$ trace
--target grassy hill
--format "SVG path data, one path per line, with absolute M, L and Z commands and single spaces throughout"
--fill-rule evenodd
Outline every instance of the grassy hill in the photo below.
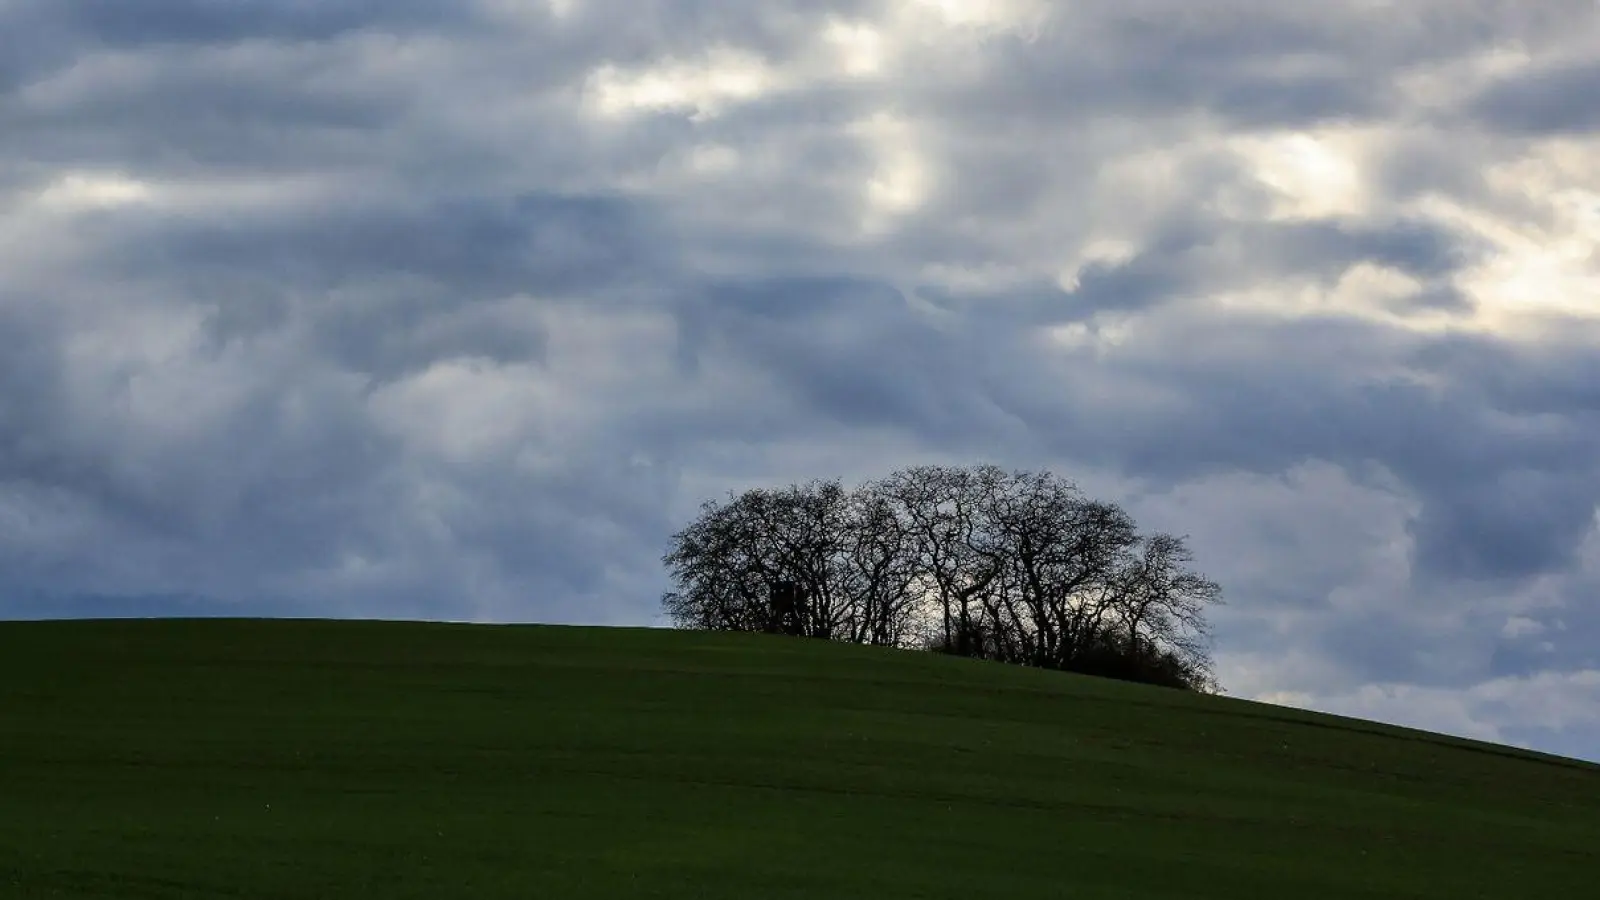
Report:
M 1600 766 L 1381 725 L 1244 702 L 964 660 L 778 638 L 619 629 L 318 621 L 147 620 L 0 623 L 0 897 L 251 898 L 448 897 L 893 898 L 1585 897 L 1600 878 Z

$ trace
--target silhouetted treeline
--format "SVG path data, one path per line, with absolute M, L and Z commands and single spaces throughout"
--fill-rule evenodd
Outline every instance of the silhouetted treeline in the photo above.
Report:
M 834 479 L 774 490 L 756 489 L 704 504 L 699 518 L 674 536 L 664 559 L 678 587 L 661 598 L 665 613 L 680 628 L 768 632 L 932 651 L 1204 691 L 1219 690 L 1211 674 L 1205 608 L 1221 601 L 1219 585 L 1188 568 L 1193 558 L 1183 538 L 1165 534 L 1139 535 L 1130 516 L 1114 504 L 1087 499 L 1071 484 L 1048 473 L 1006 472 L 995 466 L 907 468 L 848 492 Z

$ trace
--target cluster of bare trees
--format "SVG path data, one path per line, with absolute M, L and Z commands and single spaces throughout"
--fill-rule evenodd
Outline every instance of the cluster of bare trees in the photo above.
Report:
M 836 479 L 774 490 L 756 489 L 703 505 L 701 517 L 675 535 L 664 559 L 678 588 L 662 597 L 663 609 L 679 628 L 761 631 L 888 646 L 917 647 L 1017 664 L 1090 673 L 1198 690 L 1219 690 L 1211 675 L 1205 609 L 1221 601 L 1219 585 L 1188 568 L 1193 558 L 1183 538 L 1165 534 L 1139 535 L 1131 518 L 1117 505 L 1086 499 L 1075 486 L 1048 473 L 1008 472 L 994 466 L 969 467 L 924 466 L 905 469 L 847 492 Z

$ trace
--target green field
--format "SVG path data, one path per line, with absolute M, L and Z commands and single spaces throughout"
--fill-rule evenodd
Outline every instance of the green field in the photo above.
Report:
M 1240 701 L 978 662 L 785 638 L 623 629 L 316 621 L 139 620 L 0 623 L 0 897 L 765 898 L 1418 898 L 1594 896 L 1600 881 L 1600 766 L 1396 728 Z

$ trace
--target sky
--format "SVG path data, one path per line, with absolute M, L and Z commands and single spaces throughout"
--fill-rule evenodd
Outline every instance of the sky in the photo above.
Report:
M 727 491 L 837 477 L 850 485 L 922 462 L 1049 470 L 1130 511 L 1143 530 L 1183 533 L 1228 602 L 1212 613 L 1218 675 L 1229 694 L 1600 759 L 1600 6 L 1592 0 L 1363 0 L 1287 4 L 1262 0 L 768 0 L 279 0 L 0 0 L 0 617 L 268 615 L 657 626 L 669 536 Z

